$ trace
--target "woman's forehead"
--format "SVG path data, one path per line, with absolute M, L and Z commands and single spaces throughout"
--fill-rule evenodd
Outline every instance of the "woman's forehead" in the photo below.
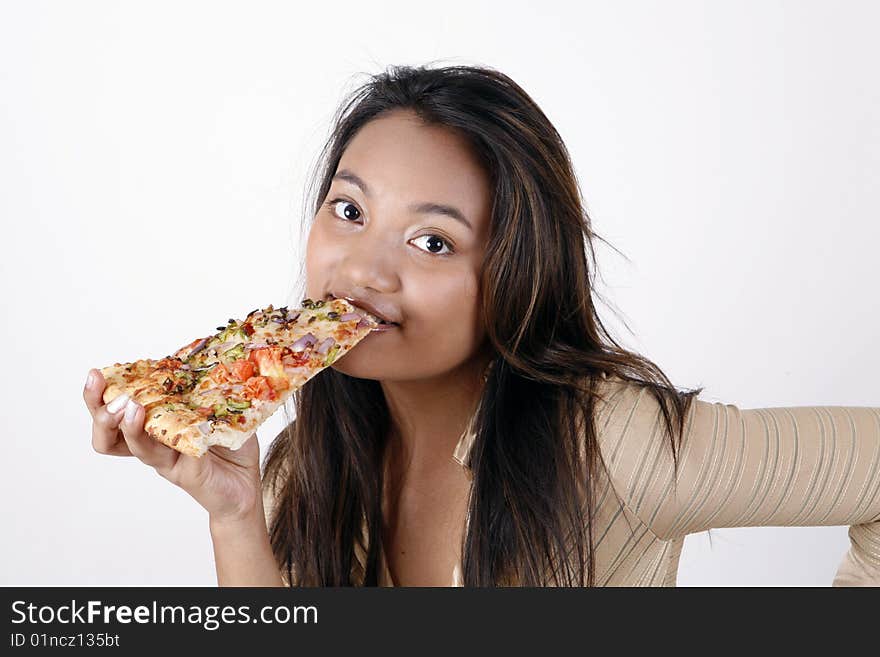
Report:
M 435 125 L 425 125 L 412 116 L 395 114 L 370 121 L 360 129 L 344 151 L 338 169 L 353 169 L 363 178 L 380 178 L 383 171 L 395 172 L 397 178 L 423 179 L 433 181 L 434 186 L 477 178 L 483 183 L 486 175 L 466 138 L 448 127 Z

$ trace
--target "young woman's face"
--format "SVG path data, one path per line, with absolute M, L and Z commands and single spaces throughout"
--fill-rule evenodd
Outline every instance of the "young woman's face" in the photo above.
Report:
M 446 128 L 421 126 L 412 112 L 399 110 L 365 124 L 344 151 L 328 193 L 310 229 L 306 252 L 307 297 L 322 300 L 329 292 L 339 297 L 351 297 L 373 305 L 381 314 L 401 324 L 387 331 L 372 333 L 331 367 L 352 376 L 378 380 L 424 379 L 447 373 L 476 355 L 484 342 L 485 330 L 480 310 L 478 275 L 488 236 L 491 207 L 489 180 L 463 138 Z M 448 207 L 445 213 L 438 210 L 439 205 Z

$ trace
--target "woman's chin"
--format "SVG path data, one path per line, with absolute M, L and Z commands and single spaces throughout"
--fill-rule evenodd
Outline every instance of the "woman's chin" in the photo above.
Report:
M 359 348 L 369 346 L 363 343 L 371 338 L 367 337 L 350 351 L 329 366 L 340 373 L 357 378 L 373 379 L 377 380 L 387 378 L 394 368 L 387 357 L 382 358 L 377 354 L 368 354 L 364 351 L 358 351 Z
M 390 330 L 375 330 L 370 333 L 330 366 L 340 372 L 354 376 L 366 378 L 374 378 L 366 372 L 388 372 L 390 363 L 400 360 L 400 342 L 391 352 L 388 348 L 395 344 L 394 338 L 399 329 L 395 328 Z

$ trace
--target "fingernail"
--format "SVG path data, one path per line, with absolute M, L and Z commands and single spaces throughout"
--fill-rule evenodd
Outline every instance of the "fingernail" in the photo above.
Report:
M 137 403 L 133 400 L 129 400 L 126 405 L 125 416 L 125 421 L 130 424 L 134 419 L 136 415 L 138 407 Z
M 94 373 L 90 370 L 87 377 L 86 384 L 85 384 L 87 388 L 91 388 L 95 382 L 95 378 Z
M 120 410 L 127 402 L 129 398 L 126 393 L 123 393 L 118 396 L 111 402 L 107 405 L 107 410 L 110 414 L 114 414 Z

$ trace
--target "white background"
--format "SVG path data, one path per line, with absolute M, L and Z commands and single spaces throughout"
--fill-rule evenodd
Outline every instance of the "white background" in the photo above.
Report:
M 145 357 L 159 357 L 254 307 L 289 302 L 299 266 L 302 192 L 336 105 L 354 85 L 390 64 L 478 64 L 498 68 L 523 85 L 554 122 L 571 151 L 596 230 L 630 258 L 630 263 L 599 243 L 600 290 L 624 316 L 630 335 L 606 305 L 599 308 L 621 342 L 653 359 L 679 387 L 706 386 L 702 399 L 753 407 L 800 405 L 880 405 L 878 267 L 880 151 L 879 5 L 869 2 L 473 2 L 168 3 L 152 2 L 3 2 L 0 6 L 0 211 L 2 219 L 3 377 L 0 585 L 215 585 L 206 511 L 139 461 L 98 455 L 91 449 L 90 418 L 80 395 L 88 368 Z M 764 527 L 714 530 L 686 538 L 678 585 L 829 585 L 849 542 L 845 527 Z M 284 424 L 281 410 L 258 432 L 263 449 Z

